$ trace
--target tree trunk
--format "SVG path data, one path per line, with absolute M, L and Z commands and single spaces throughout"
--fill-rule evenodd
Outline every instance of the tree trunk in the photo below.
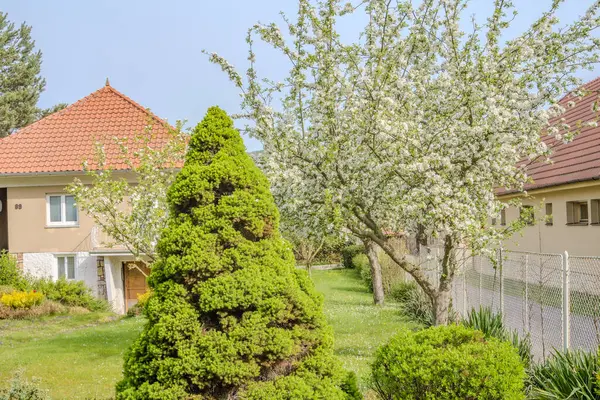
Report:
M 381 266 L 378 259 L 376 249 L 376 244 L 369 240 L 365 240 L 364 243 L 371 269 L 372 282 L 374 303 L 377 305 L 384 305 L 384 294 L 382 274 Z
M 441 291 L 437 291 L 434 298 L 433 303 L 433 309 L 434 325 L 446 325 L 449 323 L 451 292 L 449 288 L 447 290 Z
M 441 267 L 441 275 L 439 278 L 439 286 L 435 294 L 433 302 L 434 316 L 434 325 L 447 325 L 449 322 L 451 298 L 451 290 L 457 266 L 456 253 L 456 247 L 458 243 L 457 239 L 451 235 L 445 237 L 444 246 L 444 254 Z

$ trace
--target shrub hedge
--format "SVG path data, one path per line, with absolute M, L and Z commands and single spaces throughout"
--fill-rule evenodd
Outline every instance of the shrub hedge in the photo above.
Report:
M 510 400 L 524 399 L 524 380 L 526 376 L 524 367 L 515 349 L 508 343 L 492 338 L 486 339 L 481 332 L 461 326 L 439 326 L 415 332 L 404 331 L 393 337 L 390 342 L 379 349 L 372 367 L 371 385 L 383 400 L 423 400 L 428 399 L 463 400 L 467 399 Z
M 77 281 L 67 280 L 63 278 L 54 281 L 48 278 L 42 278 L 31 281 L 31 286 L 33 289 L 44 294 L 46 298 L 60 303 L 66 306 L 75 307 L 82 307 L 92 311 L 109 311 L 110 307 L 108 303 L 93 296 L 91 290 L 87 287 L 83 281 Z
M 18 266 L 16 257 L 3 250 L 4 251 L 0 251 L 0 286 L 5 286 L 14 288 L 14 289 L 23 291 L 29 289 L 28 281 Z
M 483 332 L 486 337 L 491 337 L 510 342 L 517 350 L 524 364 L 528 368 L 531 366 L 532 352 L 532 345 L 529 335 L 521 338 L 516 330 L 512 331 L 506 328 L 503 321 L 502 314 L 492 312 L 491 308 L 487 307 L 483 307 L 478 310 L 473 309 L 468 313 L 467 318 L 461 322 L 465 326 Z
M 364 246 L 355 244 L 349 244 L 342 248 L 341 252 L 342 258 L 342 263 L 345 268 L 355 268 L 355 263 L 354 265 L 353 259 L 356 255 L 360 254 L 364 254 L 366 257 Z

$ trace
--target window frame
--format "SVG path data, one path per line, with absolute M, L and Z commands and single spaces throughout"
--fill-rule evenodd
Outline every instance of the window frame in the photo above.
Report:
M 46 227 L 79 227 L 79 211 L 75 202 L 76 215 L 76 219 L 73 221 L 66 221 L 66 197 L 74 197 L 73 195 L 61 193 L 50 193 L 46 195 Z M 50 199 L 53 197 L 60 197 L 61 213 L 61 221 L 51 221 L 51 206 Z
M 500 214 L 500 225 L 502 226 L 506 226 L 507 222 L 506 219 L 506 208 L 502 208 Z
M 56 263 L 57 279 L 61 279 L 60 270 L 59 259 L 64 259 L 64 265 L 63 263 L 65 273 L 63 278 L 69 281 L 73 281 L 77 279 L 77 275 L 76 271 L 77 267 L 77 258 L 75 254 L 69 254 L 55 254 Z M 68 259 L 73 259 L 73 277 L 69 277 Z
M 523 221 L 527 226 L 531 226 L 535 225 L 535 210 L 534 206 L 530 205 L 522 205 L 519 209 L 519 219 Z M 530 213 L 527 216 L 526 213 Z
M 553 203 L 549 202 L 545 204 L 545 225 L 548 226 L 553 226 Z
M 567 225 L 574 226 L 585 226 L 589 225 L 590 219 L 590 211 L 589 202 L 586 200 L 575 200 L 573 201 L 567 201 L 566 203 Z M 586 209 L 587 218 L 583 219 L 581 217 L 581 208 L 584 204 Z
M 591 225 L 595 225 L 596 226 L 600 225 L 600 199 L 591 199 L 590 202 L 590 206 L 591 210 L 589 210 Z

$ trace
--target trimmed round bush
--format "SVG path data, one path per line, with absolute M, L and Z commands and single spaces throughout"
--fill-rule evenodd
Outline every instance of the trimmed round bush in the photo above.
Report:
M 372 366 L 372 386 L 382 399 L 397 400 L 423 400 L 428 399 L 463 400 L 467 399 L 506 400 L 525 399 L 524 388 L 525 370 L 517 352 L 508 342 L 503 342 L 493 338 L 485 339 L 483 333 L 461 326 L 438 326 L 415 332 L 403 331 L 391 339 L 389 343 L 378 349 L 375 361 Z
M 125 358 L 124 378 L 117 386 L 117 399 L 348 399 L 347 376 L 333 355 L 333 338 L 322 313 L 322 298 L 316 291 L 306 272 L 296 268 L 291 248 L 279 233 L 279 215 L 270 192 L 267 180 L 246 152 L 242 140 L 231 119 L 219 107 L 212 107 L 192 134 L 185 164 L 168 193 L 170 209 L 168 226 L 163 232 L 157 247 L 159 259 L 153 266 L 149 280 L 152 293 L 144 309 L 148 321 L 141 335 L 134 343 Z

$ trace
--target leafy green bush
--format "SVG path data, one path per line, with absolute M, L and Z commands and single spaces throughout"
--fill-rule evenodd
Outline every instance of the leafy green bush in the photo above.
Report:
M 185 164 L 168 192 L 169 222 L 157 246 L 159 259 L 153 266 L 148 282 L 153 292 L 144 310 L 148 323 L 125 357 L 123 380 L 117 384 L 117 399 L 226 399 L 348 399 L 341 385 L 346 375 L 333 355 L 333 339 L 322 312 L 322 298 L 316 291 L 306 272 L 296 268 L 293 253 L 279 233 L 279 215 L 269 189 L 269 183 L 246 152 L 242 140 L 231 119 L 219 107 L 212 107 L 191 136 Z
M 31 287 L 35 290 L 44 294 L 47 299 L 55 301 L 67 306 L 73 306 L 82 307 L 92 311 L 109 311 L 111 306 L 105 301 L 95 298 L 90 290 L 83 281 L 72 281 L 62 278 L 54 281 L 49 278 L 42 278 L 31 281 Z
M 590 400 L 600 398 L 598 376 L 599 359 L 597 354 L 580 351 L 557 352 L 544 363 L 534 366 L 530 375 L 532 387 L 528 398 L 542 400 L 552 400 L 567 399 Z
M 358 387 L 357 377 L 355 373 L 350 370 L 346 375 L 346 377 L 341 385 L 342 390 L 346 393 L 348 400 L 363 400 L 363 396 Z
M 140 295 L 139 293 L 137 296 L 137 303 L 130 307 L 127 312 L 127 316 L 131 317 L 136 316 L 142 315 L 143 311 L 143 309 L 147 303 L 153 291 L 149 290 L 144 293 Z
M 8 388 L 4 388 L 0 387 L 0 400 L 49 400 L 49 397 L 45 391 L 39 388 L 37 381 L 30 381 L 24 378 L 22 372 L 18 371 L 13 377 Z
M 492 312 L 491 308 L 487 307 L 483 307 L 478 310 L 473 309 L 469 312 L 467 318 L 461 322 L 464 326 L 481 331 L 487 338 L 491 337 L 510 342 L 517 350 L 523 362 L 528 369 L 531 365 L 532 349 L 532 344 L 529 336 L 521 338 L 516 330 L 515 332 L 505 328 L 501 314 Z
M 525 371 L 517 352 L 509 343 L 500 341 L 494 338 L 486 339 L 481 332 L 461 326 L 438 326 L 416 332 L 404 331 L 393 337 L 389 343 L 378 349 L 372 368 L 371 386 L 383 400 L 417 400 L 434 399 L 457 400 L 471 399 L 504 400 L 524 399 L 524 387 Z
M 366 254 L 359 253 L 355 255 L 352 259 L 352 264 L 354 269 L 359 272 L 360 276 L 364 283 L 367 288 L 371 291 L 373 290 L 372 285 L 372 275 L 369 260 Z
M 342 263 L 345 268 L 354 268 L 355 266 L 353 262 L 354 257 L 359 254 L 365 254 L 364 246 L 355 244 L 351 244 L 342 248 L 341 252 L 342 258 Z
M 28 283 L 21 270 L 18 266 L 16 257 L 3 250 L 4 251 L 0 251 L 0 286 L 10 286 L 18 290 L 28 290 Z
M 390 294 L 393 299 L 399 302 L 402 313 L 414 321 L 422 324 L 427 327 L 433 325 L 434 317 L 432 304 L 429 298 L 417 284 L 411 281 L 412 282 L 400 282 L 395 285 Z

